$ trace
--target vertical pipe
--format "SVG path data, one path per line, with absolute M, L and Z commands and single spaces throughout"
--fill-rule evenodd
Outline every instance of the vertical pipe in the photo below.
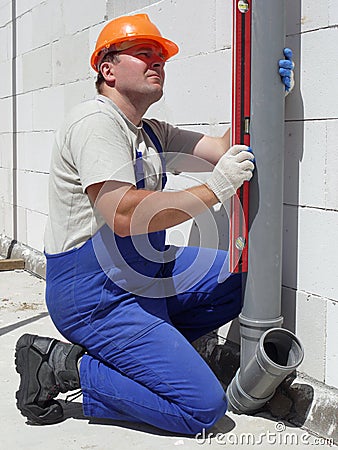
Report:
M 242 331 L 242 336 L 245 341 L 242 345 L 241 362 L 245 365 L 254 354 L 258 340 L 265 330 L 282 325 L 281 307 L 282 233 L 284 138 L 284 89 L 278 74 L 277 62 L 282 56 L 285 38 L 285 13 L 284 0 L 252 0 L 251 49 L 251 109 L 250 128 L 251 144 L 256 156 L 256 168 L 250 184 L 249 223 L 248 241 L 249 239 L 248 270 L 244 285 L 244 301 L 240 320 Z
M 229 407 L 238 412 L 247 412 L 259 409 L 272 397 L 276 388 L 290 372 L 300 364 L 303 358 L 303 349 L 301 343 L 291 332 L 279 328 L 283 320 L 281 313 L 281 284 L 282 250 L 284 134 L 284 88 L 278 74 L 278 61 L 282 56 L 285 37 L 285 17 L 284 0 L 250 0 L 252 10 L 251 39 L 251 110 L 250 129 L 251 143 L 256 159 L 256 168 L 250 184 L 248 271 L 245 276 L 243 308 L 239 318 L 241 338 L 241 356 L 240 369 L 228 387 Z
M 12 73 L 12 87 L 11 91 L 12 97 L 12 236 L 12 240 L 7 251 L 6 259 L 10 259 L 14 247 L 17 242 L 18 227 L 17 220 L 17 17 L 16 0 L 12 0 L 12 42 L 12 61 L 11 65 Z
M 251 186 L 249 221 L 249 238 L 250 246 L 248 264 L 248 272 L 245 289 L 244 304 L 242 315 L 255 319 L 273 319 L 281 315 L 281 278 L 283 185 L 284 143 L 284 90 L 278 74 L 277 61 L 281 59 L 285 39 L 284 0 L 253 0 L 252 5 L 252 57 L 251 80 L 252 85 L 251 96 L 251 122 L 250 127 L 251 141 L 256 157 L 256 170 Z
M 16 10 L 16 0 L 12 0 L 12 201 L 13 205 L 12 216 L 12 240 L 12 244 L 17 242 L 17 229 L 18 228 L 17 221 L 17 79 L 17 30 L 16 23 L 17 25 Z M 6 256 L 9 258 L 10 254 Z

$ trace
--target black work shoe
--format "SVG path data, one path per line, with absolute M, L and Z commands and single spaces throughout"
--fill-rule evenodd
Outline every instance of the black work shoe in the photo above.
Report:
M 40 424 L 49 424 L 58 422 L 63 419 L 63 410 L 61 404 L 53 399 L 61 392 L 80 388 L 80 382 L 77 367 L 77 362 L 80 356 L 84 355 L 84 350 L 81 346 L 61 342 L 56 339 L 41 337 L 35 335 L 25 334 L 18 341 L 16 345 L 15 362 L 17 371 L 21 377 L 19 389 L 16 394 L 17 402 L 17 406 L 21 413 L 32 422 Z

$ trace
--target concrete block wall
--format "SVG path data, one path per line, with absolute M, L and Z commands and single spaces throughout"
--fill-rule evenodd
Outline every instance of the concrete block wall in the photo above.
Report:
M 214 135 L 221 135 L 230 124 L 232 4 L 231 0 L 207 0 L 203 2 L 192 0 L 96 0 L 29 0 L 17 2 L 16 20 L 12 22 L 12 1 L 0 0 L 0 68 L 2 75 L 0 91 L 0 234 L 13 238 L 13 168 L 16 174 L 17 210 L 17 240 L 41 252 L 47 211 L 47 184 L 51 146 L 54 131 L 60 124 L 66 112 L 75 104 L 94 95 L 94 74 L 89 67 L 89 58 L 98 34 L 106 20 L 123 14 L 147 12 L 165 36 L 177 42 L 181 49 L 180 53 L 167 64 L 167 78 L 164 98 L 150 109 L 148 114 L 184 127 Z M 336 280 L 336 256 L 338 252 L 338 178 L 336 174 L 338 129 L 336 68 L 338 64 L 337 40 L 338 9 L 336 0 L 286 0 L 287 18 L 286 44 L 294 50 L 296 87 L 286 101 L 283 285 L 283 312 L 286 327 L 295 330 L 305 345 L 305 359 L 300 369 L 311 377 L 338 389 L 338 357 L 336 348 L 338 323 L 338 290 Z M 193 242 L 187 233 L 193 234 L 193 224 L 171 232 L 171 241 L 179 243 Z M 16 30 L 15 68 L 16 78 L 14 84 L 12 66 L 13 48 L 12 34 L 13 26 Z M 224 221 L 224 212 L 215 211 L 216 220 Z M 226 241 L 225 233 L 220 233 L 221 244 Z M 13 104 L 17 111 L 13 121 Z M 16 130 L 16 142 L 11 136 Z
M 297 334 L 304 343 L 306 352 L 304 361 L 300 369 L 311 376 L 331 386 L 338 387 L 338 354 L 336 349 L 338 322 L 338 290 L 336 279 L 338 240 L 338 178 L 336 174 L 338 125 L 338 114 L 334 99 L 338 93 L 338 86 L 333 68 L 338 62 L 338 53 L 335 43 L 338 37 L 338 9 L 335 1 L 327 0 L 316 1 L 304 0 L 300 1 L 286 0 L 287 22 L 287 45 L 294 50 L 296 85 L 295 92 L 286 100 L 285 155 L 283 289 L 285 325 L 295 329 Z M 291 319 L 290 311 L 296 312 Z
M 0 234 L 15 238 L 29 247 L 43 251 L 43 231 L 46 224 L 48 180 L 51 148 L 55 129 L 60 125 L 66 112 L 75 104 L 94 95 L 94 88 L 88 63 L 91 44 L 90 40 L 92 27 L 105 21 L 107 8 L 106 1 L 99 0 L 94 3 L 90 1 L 30 0 L 15 2 L 0 0 L 0 67 L 2 75 L 2 81 L 0 89 L 0 177 L 1 181 L 0 200 Z M 17 215 L 15 231 L 13 219 L 12 203 L 17 203 L 16 213 Z M 15 184 L 16 198 L 13 199 L 13 170 L 15 174 Z M 13 45 L 12 29 L 15 28 L 16 46 Z M 16 7 L 15 19 L 13 22 L 13 2 Z M 13 106 L 17 111 L 13 118 Z M 13 71 L 13 59 L 16 65 Z M 13 132 L 16 138 L 13 142 Z

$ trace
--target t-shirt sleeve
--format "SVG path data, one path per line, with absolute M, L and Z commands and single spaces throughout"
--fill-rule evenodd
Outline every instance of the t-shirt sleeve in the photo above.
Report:
M 68 143 L 67 147 L 69 148 L 81 181 L 83 192 L 92 184 L 111 180 L 129 183 L 135 185 L 135 180 L 132 151 L 132 145 L 118 120 L 102 112 L 96 112 L 82 119 L 73 125 L 68 137 Z
M 198 132 L 187 130 L 174 126 L 166 122 L 153 119 L 148 120 L 148 121 L 156 134 L 159 138 L 163 146 L 163 150 L 166 152 L 176 152 L 188 154 L 192 154 L 194 149 L 196 145 L 199 141 L 204 135 Z

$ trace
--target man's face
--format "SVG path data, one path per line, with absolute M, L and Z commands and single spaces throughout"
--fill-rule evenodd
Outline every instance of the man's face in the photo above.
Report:
M 114 65 L 115 88 L 119 93 L 128 97 L 129 99 L 137 101 L 140 96 L 147 96 L 150 105 L 162 97 L 165 75 L 164 71 L 165 59 L 162 53 L 161 47 L 155 43 L 143 43 L 119 52 L 119 62 Z

